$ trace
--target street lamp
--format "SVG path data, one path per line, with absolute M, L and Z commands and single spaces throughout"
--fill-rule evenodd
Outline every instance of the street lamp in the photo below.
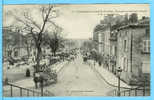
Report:
M 45 74 L 42 69 L 39 73 L 39 79 L 41 91 L 41 96 L 45 95 L 44 94 L 44 84 L 45 80 L 44 82 L 45 78 Z
M 118 67 L 117 71 L 118 79 L 118 94 L 116 95 L 120 96 L 120 76 L 122 71 L 121 67 Z

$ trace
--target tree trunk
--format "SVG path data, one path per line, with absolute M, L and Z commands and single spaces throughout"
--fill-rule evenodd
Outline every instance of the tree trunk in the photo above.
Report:
M 27 45 L 27 50 L 28 60 L 30 56 L 30 49 Z
M 56 56 L 56 51 L 53 51 L 54 56 Z
M 38 45 L 37 49 L 36 62 L 36 66 L 35 70 L 37 73 L 40 69 L 39 70 L 41 57 L 42 54 L 40 45 L 39 47 Z

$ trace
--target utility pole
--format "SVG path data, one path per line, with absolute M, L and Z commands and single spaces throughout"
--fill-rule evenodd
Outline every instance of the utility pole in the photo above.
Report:
M 44 92 L 43 94 L 44 83 L 44 79 L 41 75 L 40 77 L 41 83 L 41 96 L 43 96 Z
M 117 71 L 118 77 L 118 91 L 117 96 L 120 96 L 120 76 L 122 71 L 121 67 L 118 67 Z
M 120 75 L 118 75 L 118 96 L 120 96 Z
M 132 72 L 132 58 L 133 46 L 133 33 L 131 31 L 131 46 L 130 55 L 131 65 L 130 72 Z

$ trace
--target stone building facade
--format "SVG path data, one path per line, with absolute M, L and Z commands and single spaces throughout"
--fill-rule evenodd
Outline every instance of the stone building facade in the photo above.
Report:
M 118 34 L 117 30 L 113 30 L 115 31 L 112 31 L 109 39 L 110 41 L 110 64 L 109 68 L 112 73 L 116 74 L 116 69 L 117 61 L 116 63 L 117 55 L 117 34 Z
M 19 32 L 11 30 L 10 28 L 4 27 L 3 30 L 3 59 L 10 57 L 16 58 L 20 58 L 26 55 L 27 55 L 26 49 L 23 42 L 23 38 L 21 34 Z
M 110 30 L 110 25 L 106 24 L 103 24 L 101 21 L 100 24 L 99 24 L 95 27 L 93 35 L 93 39 L 97 46 L 97 50 L 100 54 L 105 55 L 106 55 L 106 56 L 110 54 L 110 39 L 109 41 L 111 31 Z
M 101 23 L 95 27 L 94 31 L 93 35 L 94 34 L 93 40 L 97 43 L 97 50 L 103 57 L 102 61 L 104 66 L 105 67 L 114 74 L 116 74 L 117 71 L 115 70 L 119 67 L 121 67 L 122 68 L 121 79 L 127 83 L 130 84 L 135 84 L 141 80 L 143 80 L 143 78 L 147 80 L 150 80 L 150 28 L 149 21 L 148 19 L 145 19 L 141 20 L 136 23 L 129 23 L 121 26 L 117 28 L 112 29 L 112 26 L 108 25 L 110 24 L 105 24 Z
M 120 67 L 124 70 L 123 71 L 121 75 L 121 76 L 123 80 L 130 84 L 133 84 L 140 79 L 142 79 L 142 77 L 144 77 L 145 73 L 149 78 L 150 72 L 150 36 L 149 25 L 142 25 L 144 24 L 137 25 L 133 24 L 135 25 L 127 25 L 122 27 L 118 29 L 117 42 L 117 67 L 121 66 Z

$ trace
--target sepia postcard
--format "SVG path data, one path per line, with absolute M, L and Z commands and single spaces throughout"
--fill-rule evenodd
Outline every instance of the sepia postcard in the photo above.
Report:
M 2 57 L 3 73 L 2 77 L 3 85 L 3 97 L 73 97 L 80 97 L 84 96 L 97 97 L 141 97 L 150 96 L 151 87 L 150 86 L 150 4 L 17 4 L 11 5 L 3 5 L 3 14 L 2 39 L 3 43 L 2 52 L 3 53 Z

